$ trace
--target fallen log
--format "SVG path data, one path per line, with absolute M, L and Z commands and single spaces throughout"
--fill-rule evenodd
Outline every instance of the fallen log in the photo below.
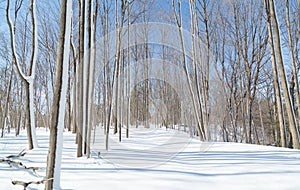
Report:
M 22 162 L 18 161 L 10 160 L 14 158 L 22 157 L 26 154 L 25 149 L 23 150 L 18 154 L 16 155 L 10 155 L 4 158 L 0 159 L 0 163 L 2 162 L 6 162 L 10 167 L 17 166 L 17 167 L 29 170 L 33 170 L 32 171 L 36 176 L 40 177 L 36 172 L 36 171 L 41 169 L 41 167 L 29 167 L 23 164 Z
M 53 178 L 49 178 L 51 179 L 47 179 L 39 181 L 35 181 L 25 182 L 16 180 L 12 181 L 12 184 L 15 185 L 20 185 L 24 187 L 24 190 L 26 190 L 27 187 L 32 184 L 46 184 L 44 183 L 50 180 L 53 180 Z

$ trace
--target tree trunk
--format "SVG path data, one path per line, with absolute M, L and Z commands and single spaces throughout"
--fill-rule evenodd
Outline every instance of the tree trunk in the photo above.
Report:
M 56 64 L 56 76 L 53 97 L 51 117 L 51 123 L 50 136 L 49 149 L 48 153 L 47 162 L 46 179 L 48 180 L 45 186 L 45 190 L 60 189 L 60 174 L 62 154 L 63 140 L 63 133 L 65 114 L 65 109 L 68 81 L 68 73 L 70 45 L 71 21 L 72 0 L 64 0 L 61 2 L 60 17 L 60 30 L 59 34 L 57 55 Z
M 84 50 L 85 48 L 84 43 L 85 23 L 85 0 L 79 0 L 78 3 L 79 9 L 78 7 L 78 11 L 79 31 L 79 38 L 78 36 L 79 44 L 79 49 L 78 70 L 78 92 L 77 107 L 76 118 L 78 119 L 77 122 L 76 126 L 78 127 L 77 134 L 77 141 L 78 145 L 77 150 L 77 157 L 81 157 L 82 156 L 83 142 L 83 127 L 84 123 L 83 118 L 84 113 L 83 110 L 83 92 L 84 94 L 83 88 L 84 74 L 83 76 L 84 60 Z
M 182 21 L 181 8 L 181 4 L 180 0 L 178 0 L 178 7 L 177 5 L 178 11 L 178 16 L 177 14 L 175 6 L 174 0 L 172 0 L 172 6 L 174 14 L 178 29 L 181 42 L 183 64 L 184 66 L 184 72 L 187 80 L 191 101 L 193 105 L 193 110 L 195 115 L 196 127 L 198 135 L 199 135 L 200 141 L 202 141 L 206 140 L 205 137 L 205 131 L 201 130 L 203 129 L 203 120 L 200 120 L 199 114 L 196 105 L 195 98 L 194 91 L 193 93 L 190 77 L 188 71 L 186 59 L 186 56 L 184 42 L 182 30 Z
M 78 89 L 77 85 L 78 79 L 77 59 L 77 55 L 76 52 L 72 38 L 73 38 L 72 32 L 71 34 L 70 43 L 72 52 L 73 66 L 73 71 L 74 75 L 73 82 L 73 93 L 72 110 L 72 129 L 72 133 L 75 134 L 77 130 L 76 115 L 77 117 L 77 105 Z M 73 24 L 72 22 L 72 26 L 73 28 Z
M 95 73 L 96 55 L 96 32 L 98 8 L 99 0 L 96 0 L 95 13 L 93 13 L 92 6 L 93 6 L 91 2 L 89 0 L 89 6 L 91 6 L 90 18 L 91 26 L 89 33 L 90 33 L 91 37 L 90 57 L 90 68 L 89 83 L 88 100 L 89 98 L 88 108 L 87 112 L 89 113 L 88 118 L 88 132 L 87 147 L 87 157 L 90 158 L 91 135 L 91 131 L 94 125 L 94 85 L 95 81 L 94 77 Z
M 203 128 L 200 130 L 207 132 L 208 132 L 206 125 L 205 127 L 206 122 L 204 120 L 204 115 L 202 107 L 203 107 L 200 96 L 199 82 L 198 79 L 197 61 L 195 41 L 199 42 L 198 43 L 198 48 L 201 52 L 201 46 L 200 42 L 201 42 L 199 34 L 199 28 L 198 19 L 199 21 L 197 14 L 195 13 L 196 5 L 196 1 L 192 2 L 191 0 L 189 2 L 190 7 L 191 21 L 192 25 L 191 23 L 192 43 L 192 51 L 194 71 L 195 79 L 196 93 L 196 97 L 197 107 L 199 111 L 199 118 L 202 124 L 197 127 L 199 128 Z M 195 35 L 195 32 L 198 36 L 196 37 L 198 37 L 196 41 L 193 36 Z M 202 58 L 201 55 L 202 55 L 200 52 L 200 59 Z M 203 73 L 203 71 L 200 72 Z
M 269 4 L 268 0 L 265 0 L 266 11 L 267 13 L 268 32 L 269 38 L 269 42 L 271 54 L 272 68 L 274 80 L 273 81 L 274 88 L 276 99 L 275 97 L 276 103 L 277 111 L 279 123 L 280 132 L 281 144 L 282 147 L 286 147 L 287 146 L 286 141 L 287 143 L 286 136 L 285 124 L 284 115 L 284 110 L 283 110 L 281 94 L 280 89 L 278 74 L 275 53 L 273 38 L 273 33 L 271 24 L 269 8 Z
M 288 44 L 290 52 L 290 57 L 292 65 L 292 72 L 293 76 L 292 78 L 295 85 L 295 97 L 297 105 L 298 107 L 300 104 L 299 88 L 298 75 L 297 69 L 298 71 L 297 64 L 295 58 L 294 51 L 294 47 L 292 39 L 290 23 L 289 4 L 289 0 L 286 0 L 286 23 L 288 38 Z M 299 108 L 297 109 L 298 113 L 298 126 L 300 123 L 300 110 Z M 295 109 L 295 105 L 293 101 L 293 106 Z M 296 110 L 295 111 L 296 113 Z
M 84 140 L 85 138 L 84 145 L 84 154 L 87 154 L 89 138 L 89 120 L 91 119 L 90 110 L 89 112 L 92 102 L 90 98 L 91 87 L 90 84 L 92 84 L 91 76 L 91 68 L 92 62 L 91 64 L 92 54 L 92 17 L 92 0 L 88 0 L 87 5 L 87 40 L 88 38 L 87 47 L 87 62 L 83 65 L 85 65 L 85 72 L 84 77 L 86 82 L 85 85 L 85 89 L 84 94 L 85 92 L 85 101 L 84 105 L 85 109 L 84 113 L 85 115 L 85 121 L 84 128 L 85 126 L 84 133 Z
M 280 35 L 279 28 L 275 11 L 275 7 L 274 2 L 273 0 L 269 0 L 268 4 L 266 5 L 269 5 L 269 13 L 273 23 L 274 34 L 275 44 L 275 52 L 278 63 L 278 65 L 283 92 L 286 105 L 286 110 L 288 115 L 290 131 L 291 131 L 293 142 L 293 147 L 296 149 L 300 149 L 299 139 L 299 135 L 297 127 L 297 122 L 296 122 L 294 110 L 291 103 L 290 94 L 288 89 L 284 66 L 281 49 Z M 271 39 L 274 36 L 270 36 Z
M 6 91 L 7 89 L 5 96 L 5 102 L 4 111 L 3 113 L 1 112 L 3 114 L 2 118 L 2 124 L 1 122 L 2 129 L 1 138 L 4 137 L 4 133 L 6 126 L 8 114 L 9 105 L 7 104 L 9 104 L 9 100 L 11 88 L 12 79 L 13 75 L 13 67 L 12 65 L 11 69 L 9 81 L 8 80 L 8 85 Z
M 130 8 L 128 5 L 127 10 L 127 17 L 128 15 L 127 24 L 127 38 L 128 36 L 127 41 L 127 116 L 126 133 L 126 138 L 129 138 L 129 134 L 130 116 L 130 76 L 130 68 L 131 70 L 130 63 L 130 30 Z M 127 1 L 127 3 L 129 3 L 128 0 Z
M 265 133 L 265 128 L 263 118 L 262 112 L 261 105 L 262 102 L 260 102 L 262 101 L 258 102 L 259 115 L 260 119 L 260 123 L 262 130 L 263 139 L 262 144 L 265 145 L 266 143 L 266 141 L 265 136 L 266 138 Z

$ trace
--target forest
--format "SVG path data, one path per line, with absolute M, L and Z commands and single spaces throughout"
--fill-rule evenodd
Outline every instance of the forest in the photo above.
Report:
M 99 128 L 106 141 L 99 145 L 105 147 L 108 151 L 110 135 L 118 135 L 119 142 L 130 137 L 131 131 L 140 128 L 160 128 L 183 131 L 200 142 L 233 142 L 300 149 L 300 100 L 299 81 L 300 59 L 300 0 L 252 0 L 248 1 L 232 0 L 213 1 L 207 0 L 82 0 L 63 0 L 59 1 L 33 0 L 0 1 L 0 15 L 4 18 L 0 22 L 0 121 L 1 139 L 12 132 L 16 136 L 25 130 L 28 138 L 28 149 L 34 149 L 39 147 L 36 130 L 41 128 L 50 131 L 50 137 L 46 179 L 52 179 L 58 167 L 54 167 L 61 155 L 63 131 L 69 131 L 76 135 L 77 157 L 91 157 L 91 145 L 97 138 Z M 46 189 L 52 189 L 52 180 L 48 180 Z

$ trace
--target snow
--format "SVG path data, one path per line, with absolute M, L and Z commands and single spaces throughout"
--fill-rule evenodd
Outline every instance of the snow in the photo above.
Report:
M 92 158 L 76 158 L 76 152 L 75 135 L 64 131 L 64 141 L 61 172 L 61 188 L 66 189 L 133 189 L 227 189 L 298 189 L 300 185 L 300 151 L 296 150 L 266 146 L 251 145 L 234 143 L 201 143 L 196 139 L 190 139 L 186 133 L 162 128 L 152 128 L 148 129 L 142 128 L 130 128 L 130 139 L 123 138 L 123 142 L 117 142 L 118 135 L 111 135 L 109 152 L 104 151 L 104 144 L 95 144 L 91 147 L 92 153 Z M 37 177 L 27 171 L 9 167 L 6 163 L 0 163 L 0 189 L 11 190 L 23 188 L 19 186 L 12 186 L 11 180 L 35 181 L 42 179 L 45 175 L 49 133 L 44 129 L 37 129 L 38 139 L 40 144 L 39 148 L 29 151 L 23 158 L 15 159 L 21 161 L 28 166 L 38 166 L 43 168 L 37 172 L 41 177 Z M 0 157 L 16 154 L 27 147 L 26 131 L 22 131 L 20 137 L 14 137 L 13 134 L 8 134 L 0 140 Z M 45 185 L 30 185 L 30 189 L 43 189 Z M 100 149 L 100 158 L 96 155 Z

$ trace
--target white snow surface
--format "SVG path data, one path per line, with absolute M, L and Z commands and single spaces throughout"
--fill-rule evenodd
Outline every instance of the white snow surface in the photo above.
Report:
M 93 151 L 92 158 L 88 159 L 86 157 L 76 158 L 76 152 L 75 135 L 64 131 L 64 140 L 61 170 L 61 188 L 68 190 L 74 189 L 82 190 L 87 189 L 91 190 L 95 189 L 129 189 L 133 190 L 148 189 L 245 189 L 300 189 L 300 151 L 291 149 L 233 143 L 200 143 L 198 139 L 190 139 L 186 133 L 162 128 L 130 128 L 130 138 L 126 139 L 124 134 L 121 144 L 117 141 L 118 134 L 110 136 L 110 151 L 103 150 L 104 144 L 100 142 L 105 138 L 95 138 L 95 143 L 91 149 Z M 21 162 L 27 166 L 38 166 L 43 168 L 37 172 L 40 177 L 36 176 L 31 172 L 15 167 L 11 167 L 6 163 L 0 163 L 0 190 L 7 190 L 24 189 L 20 186 L 11 185 L 11 180 L 34 181 L 41 180 L 45 175 L 47 151 L 49 142 L 48 138 L 49 134 L 45 129 L 37 129 L 37 137 L 39 141 L 39 148 L 28 151 L 24 157 L 13 159 Z M 0 158 L 18 153 L 27 147 L 26 131 L 22 131 L 21 135 L 17 138 L 12 134 L 7 134 L 4 138 L 0 138 Z M 28 189 L 44 189 L 44 185 L 30 185 Z M 96 129 L 96 136 L 103 135 L 103 131 Z M 98 158 L 98 151 L 101 152 Z

